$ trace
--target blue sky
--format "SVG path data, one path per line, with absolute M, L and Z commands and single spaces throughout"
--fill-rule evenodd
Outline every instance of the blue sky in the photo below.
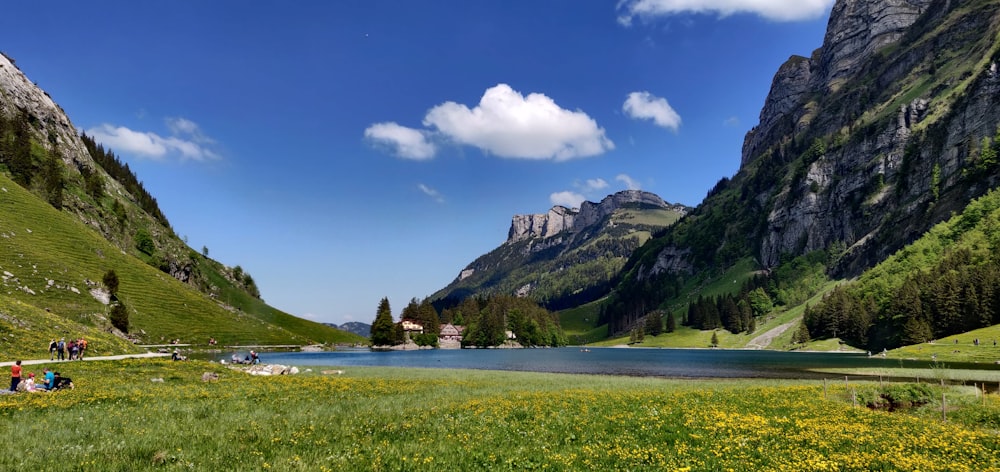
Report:
M 265 301 L 292 314 L 323 322 L 373 321 L 379 300 L 387 295 L 396 315 L 412 297 L 423 298 L 450 283 L 467 263 L 503 243 L 513 214 L 546 212 L 554 203 L 570 206 L 629 188 L 652 191 L 668 201 L 695 206 L 718 180 L 737 172 L 744 134 L 755 125 L 774 72 L 791 54 L 808 55 L 821 44 L 832 0 L 394 1 L 204 1 L 142 2 L 109 0 L 94 2 L 14 2 L 5 6 L 0 48 L 65 110 L 77 128 L 98 138 L 125 160 L 156 199 L 177 233 L 227 266 L 240 265 L 256 279 Z

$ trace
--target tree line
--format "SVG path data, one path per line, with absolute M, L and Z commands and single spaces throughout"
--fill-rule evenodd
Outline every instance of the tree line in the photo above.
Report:
M 0 111 L 0 164 L 4 165 L 14 181 L 27 190 L 41 193 L 44 199 L 56 209 L 61 209 L 63 204 L 63 194 L 66 182 L 61 154 L 56 146 L 55 136 L 50 134 L 49 141 L 52 146 L 51 153 L 33 139 L 32 122 L 38 119 L 21 110 L 17 110 L 10 119 Z
M 477 347 L 499 346 L 508 340 L 507 331 L 511 332 L 521 346 L 561 346 L 568 343 L 558 323 L 558 317 L 529 299 L 503 295 L 484 297 L 468 297 L 453 306 L 447 307 L 440 312 L 427 300 L 412 299 L 402 312 L 400 322 L 394 322 L 388 298 L 384 298 L 380 301 L 371 330 L 371 343 L 376 346 L 398 345 L 404 343 L 407 335 L 403 329 L 402 320 L 414 321 L 424 326 L 422 335 L 412 335 L 410 339 L 419 345 L 437 346 L 441 325 L 448 324 L 464 326 L 462 346 Z
M 105 149 L 102 144 L 98 143 L 91 137 L 81 132 L 81 139 L 94 161 L 102 168 L 115 180 L 125 187 L 126 191 L 134 197 L 140 208 L 166 227 L 170 228 L 169 222 L 160 209 L 156 200 L 144 187 L 135 174 L 129 167 L 127 163 L 123 163 L 110 149 Z M 85 185 L 89 190 L 92 185 Z
M 968 205 L 962 214 L 934 227 L 920 239 L 864 274 L 857 282 L 835 288 L 817 306 L 805 308 L 804 323 L 811 338 L 840 338 L 849 344 L 874 350 L 889 349 L 904 345 L 915 344 L 1000 323 L 1000 223 L 1000 192 L 994 190 Z
M 915 271 L 894 291 L 895 295 L 887 300 L 880 300 L 873 294 L 860 287 L 838 287 L 825 297 L 821 304 L 805 309 L 804 322 L 811 338 L 840 338 L 849 344 L 873 350 L 890 349 L 905 345 L 916 344 L 1000 323 L 1000 256 L 993 255 L 984 260 L 967 248 L 959 248 L 945 257 L 940 263 L 926 271 Z

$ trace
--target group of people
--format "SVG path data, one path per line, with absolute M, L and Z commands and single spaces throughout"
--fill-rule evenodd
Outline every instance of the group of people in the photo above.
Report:
M 18 359 L 11 367 L 11 377 L 10 392 L 17 392 L 21 391 L 26 392 L 52 391 L 62 389 L 72 389 L 74 386 L 70 378 L 61 376 L 60 372 L 56 372 L 45 367 L 43 376 L 40 382 L 36 382 L 34 372 L 28 372 L 26 376 L 22 376 L 23 370 L 21 365 L 22 361 Z
M 231 357 L 231 362 L 234 364 L 259 364 L 260 362 L 259 355 L 256 351 L 252 350 L 245 357 L 244 359 L 240 359 L 240 357 L 234 352 Z
M 66 360 L 67 353 L 70 360 L 82 360 L 87 347 L 87 342 L 85 338 L 72 339 L 67 343 L 64 337 L 58 340 L 52 339 L 49 344 L 50 360 Z

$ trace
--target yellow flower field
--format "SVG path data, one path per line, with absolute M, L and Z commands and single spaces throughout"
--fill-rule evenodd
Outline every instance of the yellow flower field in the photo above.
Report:
M 83 363 L 58 366 L 77 383 L 73 391 L 0 396 L 0 424 L 18 452 L 0 457 L 1 470 L 273 470 L 650 470 L 819 471 L 874 470 L 968 471 L 1000 470 L 1000 441 L 993 418 L 1000 418 L 1000 403 L 993 394 L 984 401 L 959 388 L 943 391 L 955 399 L 954 419 L 943 423 L 931 404 L 918 411 L 890 413 L 852 406 L 843 383 L 825 399 L 821 382 L 728 380 L 714 382 L 499 372 L 355 368 L 342 377 L 314 373 L 277 377 L 253 377 L 212 364 L 144 360 L 115 363 Z M 219 382 L 200 382 L 204 371 L 219 372 Z

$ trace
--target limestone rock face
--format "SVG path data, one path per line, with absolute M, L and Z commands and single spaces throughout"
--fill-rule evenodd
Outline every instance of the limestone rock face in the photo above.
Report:
M 780 67 L 773 80 L 771 88 L 761 112 L 759 123 L 745 138 L 741 165 L 745 165 L 779 137 L 800 131 L 808 124 L 812 110 L 807 106 L 811 97 L 836 90 L 859 71 L 863 64 L 882 48 L 897 41 L 929 5 L 932 0 L 839 0 L 833 7 L 822 47 L 816 50 L 810 59 L 794 55 Z
M 555 206 L 544 214 L 515 215 L 512 219 L 512 223 L 508 234 L 507 244 L 535 238 L 546 239 L 565 231 L 576 232 L 598 223 L 618 209 L 630 204 L 638 204 L 650 207 L 673 208 L 686 213 L 686 208 L 681 205 L 671 205 L 653 193 L 637 190 L 625 190 L 603 198 L 599 204 L 587 201 L 582 203 L 580 209 L 569 209 L 562 206 Z
M 851 77 L 863 62 L 867 60 L 881 48 L 898 40 L 909 26 L 913 24 L 932 0 L 842 0 L 835 3 L 831 13 L 818 66 L 820 73 L 818 78 L 828 87 L 835 87 L 845 79 Z
M 94 163 L 69 119 L 60 107 L 42 90 L 25 76 L 8 57 L 0 53 L 0 88 L 3 92 L 0 96 L 0 111 L 8 116 L 20 110 L 35 118 L 38 126 L 47 139 L 39 140 L 51 148 L 56 145 L 62 154 L 66 165 L 93 167 Z
M 752 238 L 753 254 L 764 269 L 779 265 L 783 255 L 798 255 L 839 246 L 845 250 L 832 270 L 836 276 L 853 276 L 880 261 L 1000 182 L 1000 169 L 977 169 L 975 162 L 983 139 L 993 140 L 1000 122 L 1000 75 L 993 50 L 1000 5 L 962 0 L 838 0 L 833 8 L 823 44 L 809 58 L 793 56 L 777 70 L 757 124 L 745 137 L 737 181 L 746 176 L 739 197 L 747 210 L 739 217 L 758 224 Z M 665 272 L 686 272 L 686 248 L 666 246 L 653 265 L 641 268 L 640 277 Z M 813 142 L 822 144 L 812 153 Z M 703 204 L 714 205 L 711 197 Z
M 561 206 L 555 206 L 546 213 L 542 214 L 514 215 L 508 235 L 508 241 L 514 242 L 532 238 L 547 238 L 572 227 L 577 212 Z

